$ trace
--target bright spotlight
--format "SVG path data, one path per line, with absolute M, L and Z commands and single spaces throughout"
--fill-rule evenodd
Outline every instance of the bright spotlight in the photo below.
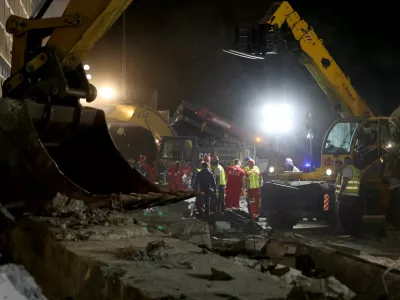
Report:
M 93 77 L 92 76 L 91 74 L 86 74 L 87 79 L 89 80 Z
M 87 64 L 86 63 L 83 67 L 85 71 L 88 71 L 90 68 L 91 67 Z
M 259 137 L 257 137 L 256 140 L 257 143 L 260 143 L 261 142 L 261 138 Z
M 113 88 L 109 87 L 104 87 L 99 89 L 99 94 L 102 98 L 107 99 L 111 99 L 115 97 L 115 90 Z
M 387 147 L 390 148 L 392 148 L 392 143 L 388 143 Z
M 269 172 L 272 173 L 276 170 L 275 169 L 272 165 L 269 169 Z
M 331 169 L 327 169 L 326 171 L 326 175 L 329 176 L 331 176 L 333 172 L 332 171 Z
M 264 125 L 266 131 L 273 133 L 284 133 L 289 132 L 292 128 L 293 118 L 293 114 L 292 107 L 287 104 L 277 104 L 275 105 L 268 105 L 265 109 L 264 115 L 265 121 Z

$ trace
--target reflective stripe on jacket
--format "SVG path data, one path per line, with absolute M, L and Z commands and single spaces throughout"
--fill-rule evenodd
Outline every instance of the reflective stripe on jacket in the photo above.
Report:
M 253 169 L 248 168 L 248 169 L 246 173 L 249 178 L 249 189 L 260 188 L 260 171 L 258 167 L 254 165 Z
M 341 172 L 337 174 L 335 185 L 335 193 L 336 199 L 337 199 L 341 189 L 342 172 Z
M 343 195 L 354 196 L 359 196 L 360 180 L 360 170 L 354 166 L 352 165 L 350 165 L 346 167 L 348 167 L 352 169 L 352 177 L 353 178 L 349 179 L 348 184 L 345 191 L 344 190 Z M 341 186 L 343 183 L 343 177 L 342 175 Z

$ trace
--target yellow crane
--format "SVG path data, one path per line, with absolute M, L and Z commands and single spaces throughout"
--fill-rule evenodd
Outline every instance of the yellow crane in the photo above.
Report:
M 132 169 L 115 147 L 108 130 L 104 111 L 92 107 L 82 106 L 79 101 L 84 98 L 88 102 L 95 101 L 97 93 L 96 88 L 88 82 L 82 63 L 85 56 L 130 4 L 133 0 L 100 0 L 92 1 L 70 0 L 62 16 L 42 19 L 52 0 L 45 0 L 40 2 L 31 18 L 27 19 L 12 15 L 6 21 L 6 31 L 13 35 L 11 76 L 3 83 L 3 97 L 0 101 L 0 181 L 2 185 L 1 204 L 22 202 L 36 209 L 52 200 L 57 193 L 62 193 L 70 197 L 90 202 L 120 194 L 147 194 L 147 199 L 153 199 L 144 206 L 153 205 L 159 200 L 176 201 L 190 196 L 176 195 L 172 198 L 157 186 Z M 118 117 L 128 117 L 133 111 L 125 110 L 112 113 Z M 156 193 L 161 196 L 149 196 L 148 193 Z M 130 206 L 139 207 L 138 201 Z M 167 131 L 158 134 L 169 134 Z M 48 38 L 47 44 L 43 41 Z
M 337 64 L 313 29 L 292 7 L 287 1 L 274 3 L 271 7 L 255 26 L 237 29 L 236 48 L 225 52 L 243 57 L 253 59 L 264 59 L 270 54 L 277 54 L 278 46 L 283 36 L 290 36 L 285 41 L 288 46 L 297 56 L 300 62 L 308 69 L 342 118 L 335 121 L 328 130 L 324 139 L 321 152 L 321 168 L 314 172 L 308 173 L 300 173 L 286 172 L 279 175 L 279 180 L 265 184 L 263 188 L 263 210 L 272 226 L 279 227 L 291 227 L 304 217 L 320 216 L 329 216 L 334 206 L 334 194 L 327 182 L 334 181 L 334 175 L 332 167 L 335 160 L 341 160 L 348 156 L 352 157 L 354 163 L 362 172 L 361 190 L 360 195 L 364 202 L 364 215 L 380 215 L 385 214 L 388 206 L 388 177 L 385 173 L 385 157 L 393 145 L 391 133 L 393 129 L 389 117 L 375 117 L 365 101 L 360 96 L 352 85 L 349 79 Z

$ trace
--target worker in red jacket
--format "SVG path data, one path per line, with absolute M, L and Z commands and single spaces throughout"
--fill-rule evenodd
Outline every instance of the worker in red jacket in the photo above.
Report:
M 173 162 L 171 162 L 167 171 L 167 178 L 168 186 L 168 190 L 173 191 L 174 191 L 178 188 L 176 188 L 175 180 L 175 176 L 176 170 L 175 163 Z
M 225 171 L 227 176 L 226 192 L 225 203 L 225 208 L 233 208 L 238 209 L 240 206 L 240 196 L 242 191 L 244 179 L 246 175 L 245 171 L 240 167 L 240 163 L 239 159 L 235 159 L 232 166 L 228 167 Z
M 178 190 L 182 190 L 186 189 L 185 185 L 184 185 L 182 177 L 183 175 L 182 166 L 181 162 L 176 162 L 175 167 L 174 181 L 176 186 Z

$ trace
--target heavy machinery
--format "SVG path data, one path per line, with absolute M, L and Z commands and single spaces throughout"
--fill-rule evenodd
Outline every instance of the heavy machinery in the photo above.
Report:
M 228 161 L 233 158 L 239 158 L 243 163 L 246 156 L 255 157 L 256 153 L 255 143 L 262 144 L 254 136 L 253 145 L 246 145 L 250 142 L 246 139 L 253 136 L 242 128 L 230 121 L 225 119 L 209 110 L 184 101 L 169 120 L 153 109 L 140 105 L 117 105 L 103 106 L 108 124 L 112 126 L 123 126 L 129 124 L 141 127 L 151 132 L 154 141 L 158 149 L 158 158 L 163 160 L 166 166 L 172 161 L 184 161 L 191 162 L 193 166 L 196 166 L 198 161 L 208 155 L 212 156 L 216 155 L 222 160 Z M 178 134 L 174 127 L 179 125 L 181 127 L 190 127 L 189 132 L 194 135 L 187 136 Z M 265 165 L 264 169 L 266 169 L 267 160 L 259 160 L 260 163 Z
M 385 157 L 393 145 L 391 134 L 393 128 L 390 117 L 380 117 L 374 116 L 370 109 L 351 84 L 349 78 L 345 75 L 324 46 L 322 41 L 311 27 L 299 15 L 287 1 L 275 3 L 256 25 L 237 28 L 235 48 L 224 52 L 251 59 L 264 59 L 271 54 L 277 54 L 281 44 L 285 44 L 297 57 L 299 61 L 308 69 L 342 118 L 335 121 L 328 130 L 324 139 L 321 152 L 321 168 L 311 174 L 287 172 L 279 174 L 279 180 L 267 183 L 262 188 L 262 212 L 267 218 L 271 226 L 278 228 L 283 227 L 290 228 L 304 217 L 316 216 L 330 218 L 334 205 L 334 194 L 329 182 L 334 181 L 335 176 L 332 167 L 335 160 L 341 160 L 347 156 L 352 158 L 356 167 L 362 171 L 360 196 L 364 204 L 364 215 L 385 215 L 388 205 L 388 177 L 385 171 Z
M 2 187 L 0 198 L 1 205 L 27 205 L 31 208 L 39 208 L 51 201 L 58 192 L 72 198 L 84 200 L 88 203 L 122 194 L 126 195 L 156 193 L 170 201 L 179 201 L 194 195 L 179 194 L 172 197 L 131 168 L 119 153 L 110 137 L 104 112 L 98 109 L 82 106 L 78 99 L 85 99 L 88 103 L 96 99 L 96 88 L 89 83 L 81 63 L 83 58 L 129 5 L 132 0 L 100 0 L 92 1 L 70 0 L 61 17 L 41 19 L 53 1 L 45 0 L 40 3 L 29 20 L 12 15 L 7 20 L 6 29 L 13 37 L 11 75 L 3 84 L 3 97 L 0 101 L 0 180 Z M 153 201 L 143 203 L 145 207 L 156 204 L 158 197 L 152 196 Z

